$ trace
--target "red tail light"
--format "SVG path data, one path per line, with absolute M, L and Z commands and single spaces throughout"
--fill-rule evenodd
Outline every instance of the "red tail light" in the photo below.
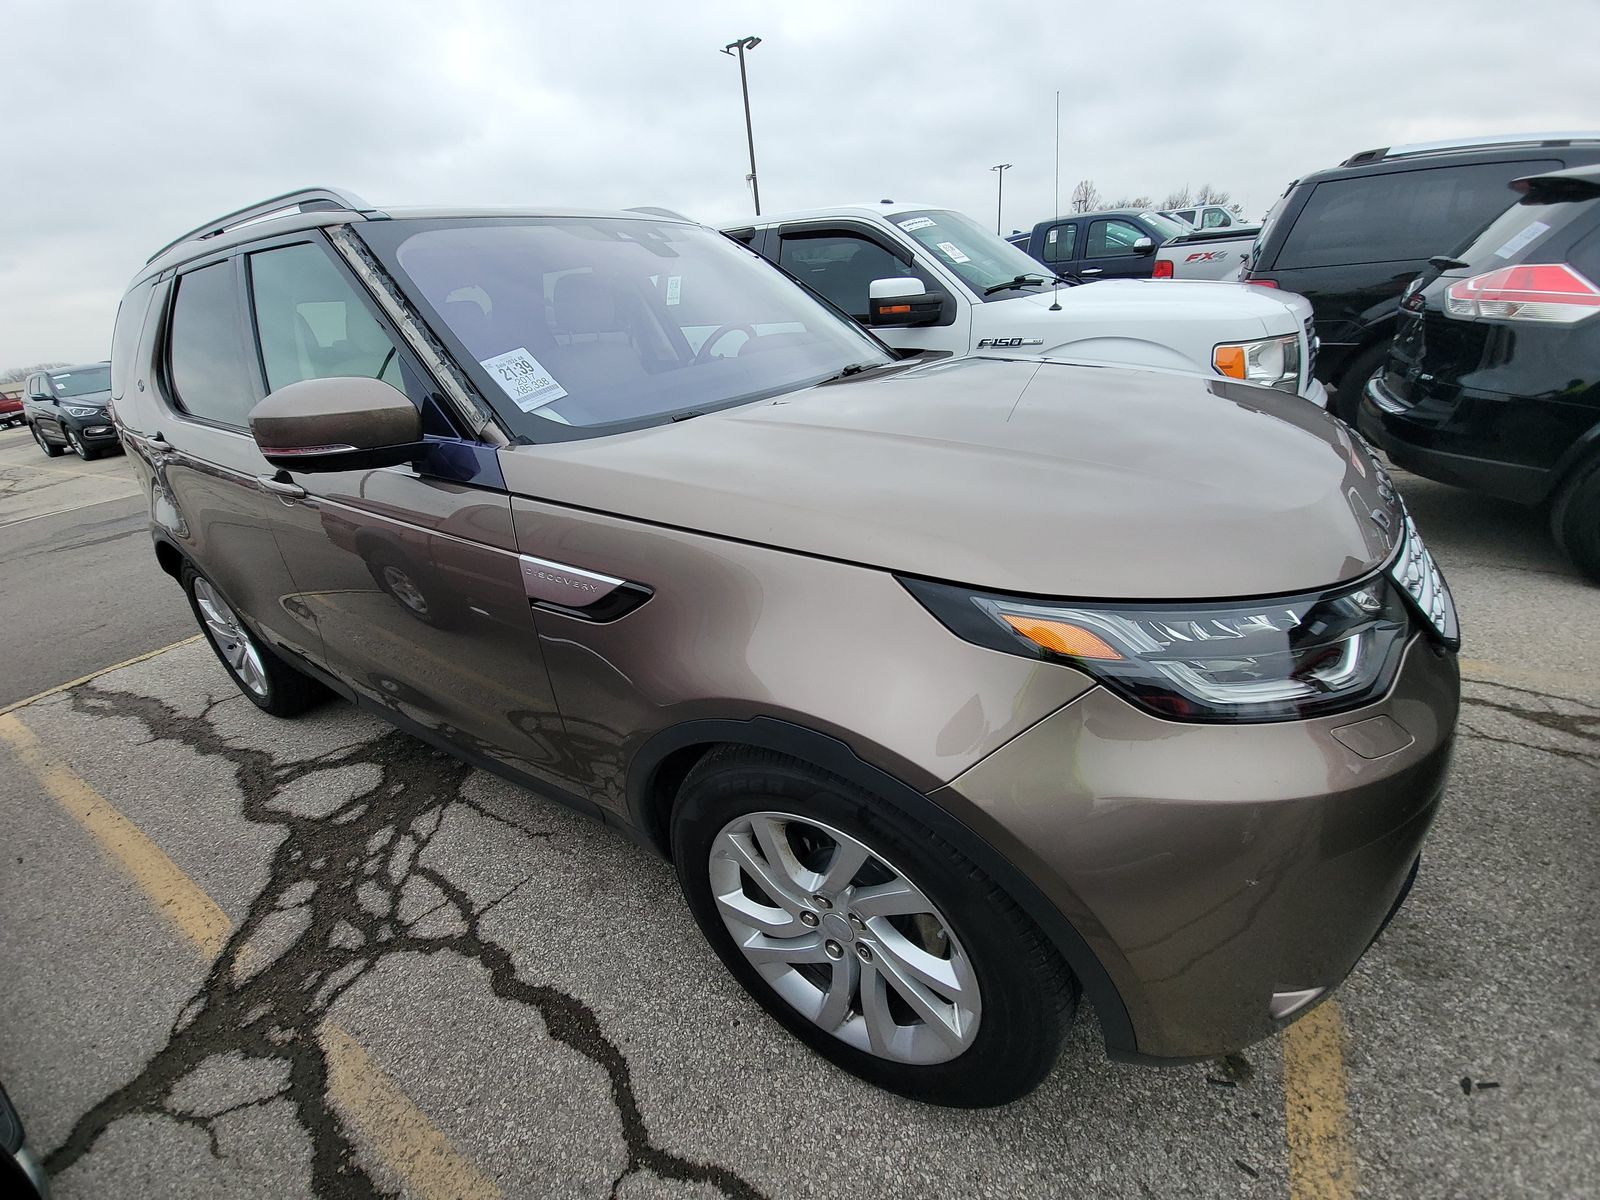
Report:
M 1574 323 L 1600 310 L 1600 289 L 1568 264 L 1524 264 L 1506 267 L 1451 284 L 1447 290 L 1445 308 L 1447 315 L 1462 318 L 1480 318 L 1551 323 Z
M 1245 277 L 1242 282 L 1250 285 L 1276 289 L 1280 287 L 1278 282 L 1271 279 Z
M 1162 260 L 1158 259 L 1154 265 L 1152 277 L 1158 279 L 1168 279 L 1174 277 L 1174 263 L 1170 260 Z

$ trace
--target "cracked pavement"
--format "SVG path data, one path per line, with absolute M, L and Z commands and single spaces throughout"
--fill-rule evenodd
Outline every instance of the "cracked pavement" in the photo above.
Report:
M 215 958 L 201 956 L 69 813 L 12 761 L 0 778 L 0 1073 L 62 1198 L 105 1196 L 871 1197 L 1290 1196 L 1280 1042 L 1274 1039 L 1217 1062 L 1160 1070 L 1107 1063 L 1087 1011 L 1069 1034 L 1058 1068 L 1034 1095 L 1001 1111 L 940 1111 L 876 1091 L 832 1069 L 782 1033 L 728 978 L 690 920 L 669 867 L 610 829 L 453 760 L 336 701 L 293 723 L 266 718 L 232 690 L 207 647 L 194 643 L 43 699 L 13 714 L 46 751 L 106 798 L 211 898 L 229 930 Z M 1455 776 L 1411 900 L 1339 993 L 1358 1195 L 1575 1196 L 1594 1186 L 1600 1113 L 1600 888 L 1600 649 L 1592 635 L 1600 602 L 1539 540 L 1537 518 L 1400 475 L 1398 479 L 1462 603 L 1467 681 Z M 179 610 L 182 596 L 150 563 L 147 588 Z M 138 538 L 95 550 L 148 555 Z M 6 659 L 28 634 L 5 632 Z

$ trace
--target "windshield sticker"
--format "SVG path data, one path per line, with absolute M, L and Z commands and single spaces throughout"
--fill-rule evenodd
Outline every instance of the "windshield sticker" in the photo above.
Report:
M 899 227 L 906 232 L 910 232 L 934 226 L 936 223 L 933 219 L 925 217 L 919 217 L 899 222 Z
M 665 304 L 669 306 L 675 306 L 680 303 L 681 295 L 681 284 L 682 276 L 672 275 L 667 278 L 665 294 Z
M 485 360 L 479 360 L 481 366 L 492 376 L 518 408 L 525 412 L 530 412 L 561 399 L 569 394 L 525 348 L 520 348 Z
M 1538 221 L 1534 221 L 1520 232 L 1505 242 L 1495 253 L 1497 257 L 1510 258 L 1550 229 L 1548 224 Z
M 938 242 L 936 247 L 947 256 L 951 262 L 959 264 L 971 261 L 957 246 L 949 242 Z

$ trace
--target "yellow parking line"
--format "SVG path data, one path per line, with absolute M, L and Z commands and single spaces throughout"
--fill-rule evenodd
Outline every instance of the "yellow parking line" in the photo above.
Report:
M 502 1191 L 456 1150 L 449 1140 L 340 1026 L 326 1022 L 319 1033 L 327 1059 L 330 1097 L 367 1138 L 377 1156 L 405 1182 L 407 1192 L 432 1200 L 499 1200 Z M 76 819 L 128 873 L 152 901 L 210 961 L 220 953 L 233 929 L 223 910 L 150 839 L 71 769 L 50 756 L 15 714 L 0 714 L 0 736 L 23 766 L 67 813 Z
M 319 1032 L 327 1064 L 328 1095 L 336 1105 L 363 1126 L 379 1155 L 406 1179 L 409 1193 L 430 1200 L 494 1200 L 503 1194 L 497 1185 L 460 1156 L 443 1133 L 432 1125 L 414 1103 L 349 1034 L 335 1024 L 324 1024 Z
M 121 865 L 154 903 L 210 959 L 220 952 L 232 928 L 224 912 L 179 869 L 166 854 L 75 773 L 46 754 L 33 734 L 12 714 L 0 716 L 0 739 L 7 743 L 22 764 L 61 807 L 93 835 L 105 851 Z
M 49 697 L 88 682 L 102 675 L 151 659 L 200 640 L 202 635 L 196 634 L 171 644 L 99 669 L 93 672 L 59 684 L 33 695 L 0 707 L 0 717 Z
M 1289 1188 L 1291 1200 L 1348 1200 L 1355 1195 L 1355 1162 L 1350 1137 L 1346 1085 L 1342 1051 L 1344 1035 L 1337 1002 L 1330 999 L 1289 1027 L 1282 1034 L 1284 1099 L 1289 1162 Z

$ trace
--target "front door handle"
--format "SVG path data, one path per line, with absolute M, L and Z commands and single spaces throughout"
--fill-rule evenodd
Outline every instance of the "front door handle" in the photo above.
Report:
M 1103 269 L 1099 268 L 1086 268 L 1077 273 L 1083 275 L 1096 275 L 1102 273 Z
M 256 480 L 263 489 L 286 499 L 295 499 L 304 498 L 307 494 L 307 490 L 281 475 L 258 475 Z

